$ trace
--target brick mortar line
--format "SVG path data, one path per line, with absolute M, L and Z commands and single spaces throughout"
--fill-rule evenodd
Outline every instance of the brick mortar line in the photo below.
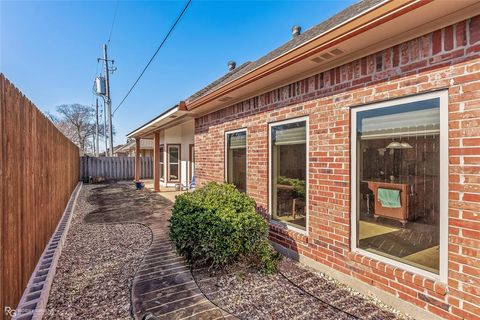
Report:
M 61 254 L 71 223 L 76 206 L 78 197 L 84 183 L 78 182 L 70 197 L 70 198 L 58 223 L 57 226 L 38 261 L 36 266 L 32 273 L 16 310 L 16 315 L 12 318 L 20 320 L 20 319 L 27 318 L 31 315 L 31 320 L 38 320 L 42 319 L 45 312 L 49 297 L 50 291 L 56 271 L 57 264 Z M 44 260 L 51 260 L 45 280 L 40 282 L 34 283 L 36 277 L 35 274 L 40 271 Z M 64 222 L 65 217 L 67 216 L 62 233 L 54 250 L 54 253 L 52 258 L 45 259 L 46 252 L 51 250 L 48 249 L 54 240 L 58 235 L 59 230 Z M 27 301 L 29 295 L 35 293 L 29 292 L 31 288 L 42 284 L 42 288 L 40 291 L 40 295 L 38 298 Z M 28 309 L 29 306 L 35 302 L 35 309 Z

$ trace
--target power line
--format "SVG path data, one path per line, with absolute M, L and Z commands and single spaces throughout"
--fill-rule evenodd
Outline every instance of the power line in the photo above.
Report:
M 127 98 L 141 78 L 162 47 L 167 40 L 182 17 L 186 11 L 192 0 L 188 0 L 188 1 L 184 8 L 166 35 L 161 43 L 140 74 L 118 106 L 117 106 L 113 112 L 114 115 L 116 112 Z
M 118 9 L 119 5 L 119 0 L 117 0 L 117 1 L 112 22 L 109 34 L 108 41 L 107 43 L 109 44 L 110 42 L 113 30 L 116 19 Z

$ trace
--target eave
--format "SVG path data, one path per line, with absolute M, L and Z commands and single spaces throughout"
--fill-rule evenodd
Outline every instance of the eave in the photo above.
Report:
M 402 0 L 384 2 L 365 12 L 274 59 L 260 66 L 246 74 L 230 82 L 195 100 L 186 102 L 186 108 L 197 116 L 217 110 L 281 86 L 373 53 L 418 36 L 480 13 L 478 1 L 470 0 L 458 1 Z M 342 52 L 330 59 L 325 60 L 320 57 L 326 53 L 332 53 L 332 51 Z M 320 63 L 312 62 L 319 57 Z

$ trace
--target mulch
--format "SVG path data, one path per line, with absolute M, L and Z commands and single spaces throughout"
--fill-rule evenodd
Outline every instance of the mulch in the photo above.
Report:
M 221 271 L 215 271 L 204 268 L 194 270 L 194 276 L 202 292 L 216 305 L 241 319 L 318 319 L 329 320 L 376 319 L 381 320 L 398 319 L 413 319 L 374 299 L 363 295 L 325 275 L 314 271 L 299 264 L 288 258 L 283 258 L 279 265 L 279 272 L 272 275 L 266 275 L 253 268 L 244 265 L 238 264 Z
M 95 318 L 110 319 L 131 319 L 130 289 L 135 271 L 151 242 L 152 235 L 148 227 L 136 223 L 120 224 L 92 224 L 84 222 L 84 218 L 91 212 L 98 210 L 99 206 L 87 200 L 100 186 L 93 185 L 84 185 L 79 196 L 69 232 L 67 236 L 63 250 L 58 263 L 45 314 L 43 319 L 91 319 Z

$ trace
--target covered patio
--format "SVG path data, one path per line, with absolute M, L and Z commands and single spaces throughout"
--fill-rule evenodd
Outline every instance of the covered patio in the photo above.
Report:
M 194 119 L 191 115 L 187 113 L 184 102 L 180 103 L 162 113 L 157 117 L 128 134 L 128 138 L 135 140 L 135 181 L 141 181 L 140 174 L 141 139 L 153 139 L 153 173 L 152 187 L 153 191 L 158 192 L 166 190 L 173 190 L 187 188 L 191 185 L 195 172 L 194 125 Z

